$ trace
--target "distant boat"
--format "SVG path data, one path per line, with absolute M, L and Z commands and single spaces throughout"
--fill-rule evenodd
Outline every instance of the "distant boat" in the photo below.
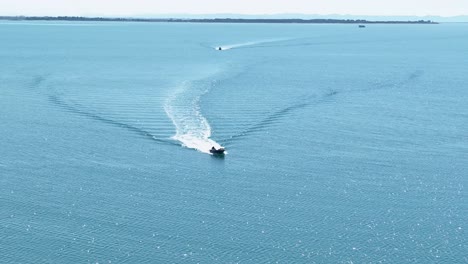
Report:
M 217 50 L 221 51 L 222 49 L 222 47 L 218 47 Z
M 363 25 L 359 25 L 359 28 L 365 28 L 367 26 Z

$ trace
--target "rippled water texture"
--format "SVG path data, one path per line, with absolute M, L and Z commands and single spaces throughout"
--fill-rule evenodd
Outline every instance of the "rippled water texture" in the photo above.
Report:
M 468 202 L 467 198 L 468 122 L 468 28 L 463 24 L 417 25 L 370 25 L 363 29 L 353 25 L 321 25 L 129 23 L 26 23 L 0 22 L 0 134 L 0 263 L 413 263 L 468 263 Z M 228 154 L 223 157 L 209 155 L 211 146 L 227 148 Z

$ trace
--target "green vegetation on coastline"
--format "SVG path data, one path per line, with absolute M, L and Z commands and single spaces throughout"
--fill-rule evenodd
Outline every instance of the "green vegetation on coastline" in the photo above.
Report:
M 70 16 L 0 16 L 0 20 L 21 21 L 87 21 L 94 22 L 92 21 L 127 22 L 166 22 L 189 23 L 284 23 L 307 24 L 386 24 L 438 24 L 430 20 L 404 21 L 373 21 L 358 19 L 241 19 L 225 18 L 203 19 L 192 19 L 170 18 L 122 18 L 92 17 Z

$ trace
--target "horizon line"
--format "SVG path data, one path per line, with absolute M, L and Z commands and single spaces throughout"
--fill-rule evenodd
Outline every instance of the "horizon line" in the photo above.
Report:
M 461 17 L 468 17 L 468 14 L 453 15 L 449 16 L 428 14 L 422 15 L 390 15 L 368 14 L 364 15 L 350 14 L 344 14 L 332 13 L 328 14 L 306 13 L 258 13 L 254 14 L 240 13 L 158 13 L 150 14 L 152 13 L 143 14 L 145 13 L 137 14 L 97 14 L 99 13 L 94 14 L 88 13 L 90 14 L 58 15 L 50 15 L 43 14 L 45 15 L 8 14 L 2 15 L 1 13 L 0 16 L 5 17 L 97 17 L 108 17 L 125 18 L 142 17 L 146 17 L 177 16 L 216 16 L 220 15 L 229 16 L 246 16 L 253 17 L 257 16 L 261 17 L 270 16 L 318 16 L 322 17 L 333 16 L 341 16 L 364 17 L 422 17 L 420 18 L 429 17 L 452 18 Z
M 221 18 L 217 17 L 211 18 L 187 18 L 161 18 L 115 17 L 108 17 L 64 16 L 0 16 L 0 20 L 21 21 L 91 21 L 114 22 L 163 22 L 186 23 L 257 23 L 270 23 L 293 24 L 438 24 L 438 22 L 429 19 L 425 20 L 419 18 L 415 19 L 398 20 L 394 19 L 379 20 L 371 19 L 364 19 L 360 18 L 356 19 L 344 18 L 311 18 L 307 19 L 301 18 L 276 18 L 272 17 L 268 18 Z

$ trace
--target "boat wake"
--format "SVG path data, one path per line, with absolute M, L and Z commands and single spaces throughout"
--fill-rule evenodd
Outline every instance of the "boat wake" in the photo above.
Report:
M 28 89 L 34 89 L 40 95 L 46 97 L 48 102 L 66 112 L 71 113 L 110 125 L 128 130 L 147 139 L 166 145 L 178 146 L 180 145 L 157 133 L 153 133 L 154 130 L 142 127 L 141 125 L 133 124 L 130 122 L 111 117 L 112 116 L 87 106 L 91 102 L 81 99 L 75 98 L 71 100 L 66 98 L 71 95 L 60 91 L 59 87 L 49 82 L 47 86 L 42 84 L 47 81 L 49 74 L 34 77 L 28 85 Z
M 291 104 L 272 112 L 263 119 L 240 132 L 220 140 L 220 142 L 228 146 L 232 144 L 233 142 L 243 138 L 263 131 L 267 128 L 279 122 L 295 112 L 296 111 L 311 106 L 322 103 L 330 102 L 331 99 L 342 94 L 357 93 L 391 89 L 404 87 L 419 79 L 424 73 L 422 70 L 417 70 L 408 73 L 406 76 L 389 78 L 387 81 L 380 81 L 374 82 L 365 89 L 350 89 L 328 90 L 321 94 L 312 94 L 308 96 L 304 96 L 297 100 Z
M 291 40 L 288 38 L 281 38 L 277 39 L 271 39 L 255 41 L 246 42 L 234 44 L 230 44 L 213 47 L 214 49 L 219 50 L 228 50 L 232 49 L 243 48 L 253 46 L 270 43 L 278 42 L 282 41 Z
M 200 98 L 209 91 L 216 83 L 208 80 L 204 81 L 184 82 L 174 94 L 168 98 L 164 107 L 168 116 L 172 121 L 176 129 L 176 134 L 171 138 L 182 143 L 182 145 L 188 148 L 194 149 L 204 153 L 211 154 L 209 150 L 214 146 L 216 149 L 223 147 L 218 143 L 211 139 L 211 128 L 206 118 L 201 114 L 200 105 Z
M 73 113 L 90 118 L 94 120 L 102 122 L 111 125 L 126 129 L 146 138 L 163 144 L 174 145 L 174 143 L 164 139 L 160 139 L 156 137 L 156 136 L 145 130 L 129 124 L 104 117 L 91 111 L 86 111 L 85 107 L 75 104 L 68 103 L 62 99 L 57 95 L 49 95 L 48 98 L 49 102 L 69 112 Z

